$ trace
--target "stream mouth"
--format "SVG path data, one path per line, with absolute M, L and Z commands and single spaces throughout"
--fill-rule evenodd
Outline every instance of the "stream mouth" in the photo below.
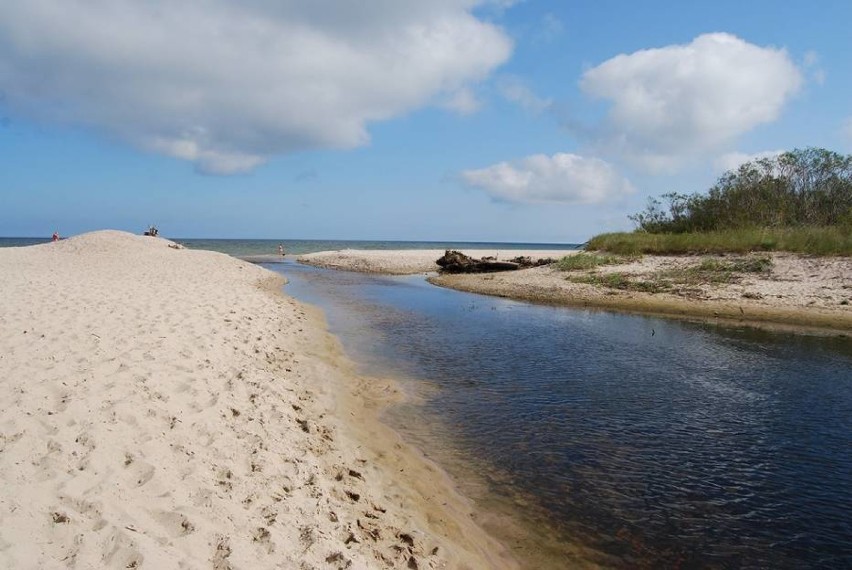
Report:
M 268 266 L 289 278 L 285 293 L 321 308 L 348 355 L 366 376 L 397 377 L 412 399 L 387 411 L 385 420 L 452 475 L 461 490 L 481 508 L 482 523 L 531 567 L 560 567 L 590 563 L 616 567 L 713 567 L 832 568 L 852 566 L 852 518 L 847 511 L 852 498 L 852 340 L 846 337 L 815 337 L 570 308 L 541 306 L 432 287 L 421 276 L 391 277 L 325 270 L 291 263 Z

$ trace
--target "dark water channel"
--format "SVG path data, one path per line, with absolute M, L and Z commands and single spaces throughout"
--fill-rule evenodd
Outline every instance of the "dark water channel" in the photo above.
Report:
M 439 461 L 475 466 L 481 497 L 492 497 L 524 514 L 526 525 L 591 549 L 583 555 L 605 565 L 629 568 L 852 568 L 852 341 L 847 337 L 819 337 L 726 328 L 655 318 L 534 305 L 431 287 L 421 276 L 398 278 L 329 271 L 289 263 L 270 267 L 288 276 L 287 294 L 322 308 L 348 354 L 363 366 L 364 373 L 404 378 L 413 391 L 425 397 L 420 405 L 391 414 L 391 421 Z M 556 547 L 552 567 L 572 566 L 567 546 L 563 558 Z

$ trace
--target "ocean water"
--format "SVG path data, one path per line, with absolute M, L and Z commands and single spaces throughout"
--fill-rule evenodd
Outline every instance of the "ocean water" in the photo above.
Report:
M 330 251 L 346 249 L 394 250 L 423 249 L 487 249 L 510 250 L 536 249 L 547 250 L 570 250 L 579 248 L 582 244 L 550 244 L 528 243 L 478 242 L 398 241 L 323 240 L 235 240 L 175 239 L 180 243 L 192 248 L 213 250 L 241 257 L 254 255 L 277 254 L 279 244 L 283 245 L 287 254 L 299 255 L 321 251 Z
M 419 277 L 387 277 L 330 271 L 287 263 L 268 267 L 289 277 L 286 293 L 325 309 L 331 329 L 365 374 L 399 377 L 418 402 L 392 409 L 387 419 L 410 440 L 454 474 L 479 504 L 516 513 L 531 532 L 517 540 L 519 554 L 546 547 L 550 555 L 528 563 L 532 567 L 569 567 L 585 560 L 621 568 L 852 568 L 852 341 L 847 337 L 799 336 L 603 312 L 534 305 L 436 288 Z
M 51 242 L 51 237 L 43 238 L 23 237 L 25 238 L 9 237 L 0 237 L 0 247 L 22 247 Z
M 375 241 L 353 240 L 303 240 L 285 239 L 279 240 L 168 238 L 189 248 L 216 251 L 239 257 L 245 257 L 278 254 L 278 244 L 283 245 L 287 254 L 300 255 L 309 253 L 347 249 L 364 249 L 385 250 L 408 249 L 451 249 L 544 250 L 570 250 L 580 248 L 582 244 L 511 243 L 497 242 L 449 242 L 427 241 Z M 49 238 L 0 238 L 0 247 L 18 247 L 50 242 Z

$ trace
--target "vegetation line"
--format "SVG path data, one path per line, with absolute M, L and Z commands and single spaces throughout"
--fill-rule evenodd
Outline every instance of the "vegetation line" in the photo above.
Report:
M 845 156 L 823 149 L 808 148 L 749 162 L 723 175 L 707 193 L 689 195 L 669 193 L 662 196 L 667 205 L 652 197 L 645 210 L 629 217 L 638 226 L 635 232 L 602 234 L 591 239 L 585 248 L 625 255 L 747 252 L 754 251 L 784 251 L 820 255 L 852 255 L 852 155 Z

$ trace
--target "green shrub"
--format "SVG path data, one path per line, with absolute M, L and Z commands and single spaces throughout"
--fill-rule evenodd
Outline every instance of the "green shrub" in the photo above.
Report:
M 696 193 L 689 195 L 672 192 L 661 196 L 669 204 L 665 205 L 658 199 L 651 197 L 645 210 L 630 217 L 640 230 L 654 234 L 703 232 L 752 227 L 784 228 L 810 226 L 852 226 L 852 156 L 817 148 L 795 150 L 742 164 L 737 170 L 726 172 L 706 194 Z M 775 243 L 766 243 L 766 250 L 776 249 Z

